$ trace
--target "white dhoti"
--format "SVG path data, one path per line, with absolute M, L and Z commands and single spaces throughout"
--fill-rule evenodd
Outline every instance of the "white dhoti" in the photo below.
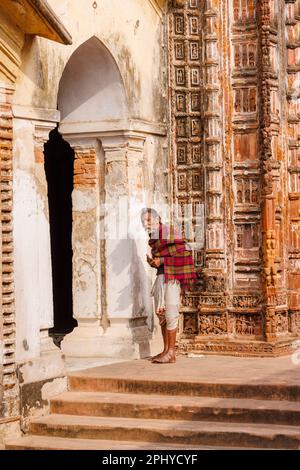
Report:
M 173 330 L 177 328 L 179 315 L 180 301 L 180 284 L 178 280 L 171 280 L 166 283 L 164 281 L 164 274 L 159 274 L 156 278 L 151 291 L 151 295 L 154 297 L 154 301 L 155 311 L 158 316 L 160 325 L 166 324 L 168 330 Z

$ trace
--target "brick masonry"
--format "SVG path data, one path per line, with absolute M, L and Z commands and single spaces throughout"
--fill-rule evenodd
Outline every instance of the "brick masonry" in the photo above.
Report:
M 74 147 L 75 154 L 74 169 L 74 188 L 95 187 L 96 185 L 97 170 L 96 163 L 96 150 L 93 148 L 84 148 Z
M 18 395 L 18 388 L 16 376 L 15 351 L 15 316 L 14 301 L 13 234 L 12 216 L 13 204 L 12 173 L 12 162 L 13 132 L 11 102 L 13 91 L 10 87 L 0 89 L 0 140 L 1 172 L 0 176 L 1 180 L 1 226 L 2 242 L 1 246 L 2 266 L 1 280 L 2 294 L 1 319 L 4 350 L 3 351 L 3 396 L 1 414 L 2 418 L 17 416 L 19 415 Z

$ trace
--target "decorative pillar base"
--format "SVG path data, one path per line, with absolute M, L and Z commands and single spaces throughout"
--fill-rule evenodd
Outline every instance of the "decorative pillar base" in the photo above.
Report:
M 59 349 L 54 343 L 52 337 L 49 336 L 49 329 L 47 328 L 45 329 L 40 330 L 40 354 L 43 355 L 50 353 L 51 354 L 61 354 L 60 350 Z
M 185 336 L 183 339 L 181 336 L 178 351 L 180 355 L 191 355 L 222 355 L 242 357 L 277 357 L 292 354 L 299 349 L 299 340 L 296 338 L 283 338 L 279 340 L 271 342 L 250 340 L 243 340 L 223 338 L 216 339 L 214 338 L 207 338 L 191 337 Z
M 78 326 L 69 334 L 64 338 L 61 344 L 61 349 L 65 356 L 70 357 L 95 357 L 99 356 L 102 347 L 101 344 L 103 334 L 99 319 L 90 318 L 92 319 L 83 321 L 82 319 L 78 320 Z
M 61 346 L 62 351 L 67 358 L 111 358 L 132 359 L 150 356 L 150 340 L 148 331 L 146 326 L 131 328 L 129 319 L 118 318 L 110 320 L 111 326 L 104 332 L 98 320 L 93 319 L 84 321 L 80 320 L 79 325 L 62 341 Z

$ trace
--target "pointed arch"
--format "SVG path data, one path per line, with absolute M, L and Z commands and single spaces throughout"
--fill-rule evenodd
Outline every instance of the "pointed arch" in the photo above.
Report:
M 95 35 L 77 48 L 70 58 L 65 68 L 59 85 L 58 102 L 58 108 L 61 113 L 61 123 L 74 122 L 100 121 L 104 120 L 121 119 L 127 116 L 127 108 L 125 88 L 119 69 L 111 53 Z

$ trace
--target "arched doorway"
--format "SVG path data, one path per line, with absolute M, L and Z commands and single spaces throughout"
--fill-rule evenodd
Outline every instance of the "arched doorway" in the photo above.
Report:
M 64 336 L 72 331 L 77 324 L 77 321 L 73 319 L 72 278 L 72 200 L 73 182 L 74 152 L 68 143 L 64 140 L 56 128 L 50 132 L 49 139 L 44 148 L 45 162 L 45 170 L 48 188 L 48 196 L 50 227 L 53 294 L 54 326 L 48 333 L 53 337 L 55 344 L 59 345 Z

